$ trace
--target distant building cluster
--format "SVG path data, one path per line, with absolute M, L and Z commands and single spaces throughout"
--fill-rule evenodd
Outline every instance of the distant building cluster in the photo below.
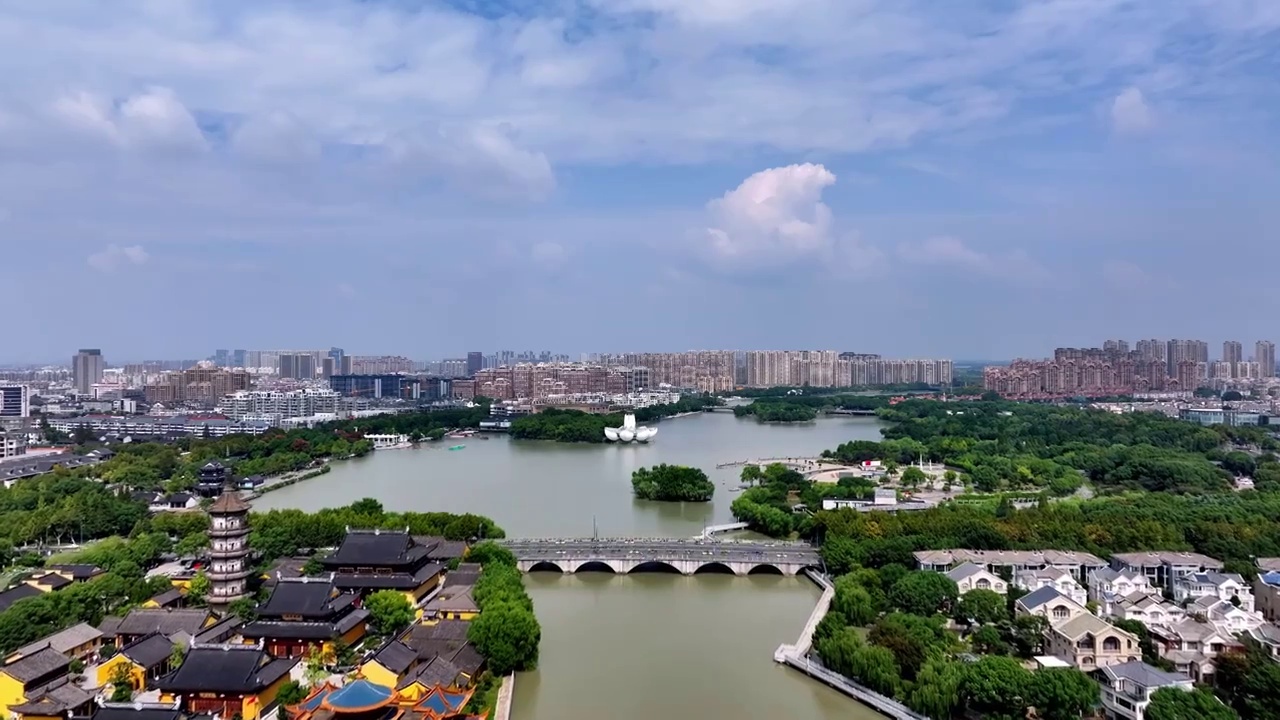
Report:
M 1224 342 L 1221 360 L 1210 362 L 1208 342 L 1198 340 L 1168 340 L 1144 339 L 1136 342 L 1132 350 L 1126 340 L 1108 340 L 1099 348 L 1057 348 L 1052 359 L 1036 360 L 1019 359 L 1006 366 L 984 368 L 984 388 L 1007 396 L 1034 397 L 1143 393 L 1148 392 L 1189 392 L 1201 387 L 1223 388 L 1265 380 L 1276 376 L 1274 343 L 1263 340 L 1256 342 L 1253 360 L 1244 360 L 1242 343 L 1235 341 Z
M 538 364 L 523 363 L 508 367 L 481 369 L 474 374 L 474 394 L 500 400 L 533 399 L 570 395 L 581 396 L 597 394 L 626 395 L 651 387 L 650 370 L 644 367 L 610 366 L 580 363 L 558 363 Z
M 664 385 L 706 393 L 728 392 L 737 386 L 735 370 L 737 366 L 735 351 L 712 350 L 663 353 L 628 353 L 600 356 L 599 362 L 606 365 L 640 368 L 647 368 L 649 376 L 649 386 L 654 387 Z
M 885 359 L 878 355 L 841 352 L 830 350 L 810 350 L 806 351 L 746 351 L 745 356 L 745 386 L 756 388 L 791 386 L 830 387 L 846 387 L 920 383 L 932 385 L 950 385 L 953 377 L 953 361 L 944 359 Z

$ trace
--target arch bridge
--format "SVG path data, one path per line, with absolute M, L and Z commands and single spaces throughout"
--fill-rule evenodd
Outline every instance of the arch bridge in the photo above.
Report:
M 719 573 L 739 575 L 762 573 L 790 576 L 799 575 L 805 568 L 819 568 L 821 561 L 815 548 L 800 543 L 764 542 L 723 542 L 696 540 L 627 538 L 623 539 L 558 539 L 508 540 L 502 542 L 513 553 L 522 572 L 551 571 L 567 573 L 597 571 L 621 574 L 646 571 L 672 572 L 690 575 L 701 573 Z

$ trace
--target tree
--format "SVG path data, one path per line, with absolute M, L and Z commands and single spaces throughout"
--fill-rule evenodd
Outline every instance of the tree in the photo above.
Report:
M 824 615 L 815 628 L 813 636 L 813 641 L 815 645 L 820 642 L 835 636 L 845 630 L 849 625 L 848 618 L 842 613 L 836 610 L 831 610 Z
M 955 606 L 953 617 L 960 622 L 972 622 L 982 625 L 996 623 L 1008 617 L 1005 598 L 994 591 L 983 589 L 976 589 L 968 592 L 961 596 Z
M 190 605 L 197 606 L 202 606 L 207 603 L 207 598 L 211 590 L 211 581 L 202 569 L 192 579 L 189 584 L 186 596 L 186 600 Z
M 1028 690 L 1028 703 L 1035 707 L 1039 716 L 1045 720 L 1076 720 L 1098 704 L 1100 692 L 1098 683 L 1076 668 L 1045 668 L 1033 673 Z
M 127 702 L 131 700 L 134 691 L 131 670 L 132 664 L 124 662 L 114 665 L 108 679 L 113 686 L 110 698 L 112 702 Z
M 873 622 L 878 614 L 878 609 L 870 593 L 850 575 L 838 577 L 834 584 L 835 590 L 831 605 L 831 609 L 841 614 L 845 619 L 847 625 L 866 626 Z
M 1243 394 L 1235 390 L 1229 390 L 1222 393 L 1221 398 L 1225 402 L 1233 402 L 1243 400 Z
M 329 674 L 323 653 L 320 647 L 316 646 L 311 648 L 307 654 L 305 659 L 304 672 L 304 677 L 309 685 L 313 686 L 326 678 Z
M 393 590 L 380 590 L 369 595 L 365 600 L 364 607 L 369 613 L 369 617 L 377 632 L 384 635 L 390 635 L 409 625 L 414 619 L 414 611 L 403 593 Z
M 914 710 L 936 720 L 950 720 L 961 702 L 961 686 L 965 678 L 963 668 L 957 663 L 942 659 L 934 659 L 929 661 L 922 667 L 906 697 L 906 704 Z
M 924 617 L 902 613 L 892 613 L 879 619 L 867 634 L 867 641 L 872 645 L 885 648 L 892 653 L 903 677 L 908 680 L 913 680 L 926 661 L 940 652 L 951 640 L 943 625 L 943 619 L 939 617 Z
M 498 675 L 504 675 L 516 670 L 529 670 L 536 664 L 541 634 L 540 626 L 532 611 L 523 605 L 513 602 L 488 603 L 468 628 L 468 638 L 487 660 L 491 671 Z
M 904 487 L 915 488 L 925 484 L 929 482 L 929 476 L 916 466 L 909 466 L 901 472 L 900 482 Z
M 997 718 L 1020 717 L 1025 707 L 1032 674 L 1014 658 L 999 656 L 987 656 L 967 666 L 961 694 L 966 698 L 971 709 L 980 715 Z
M 955 582 L 941 573 L 922 571 L 915 571 L 904 576 L 894 584 L 887 594 L 890 605 L 907 613 L 925 616 L 945 611 L 956 601 L 959 591 Z
M 179 669 L 185 660 L 186 649 L 183 645 L 176 643 L 172 646 L 169 658 L 169 666 L 171 670 Z
M 1019 657 L 1028 658 L 1040 654 L 1043 646 L 1045 630 L 1050 626 L 1047 618 L 1039 615 L 1021 615 L 1015 617 L 1011 626 L 1009 640 Z
M 234 615 L 245 622 L 250 622 L 257 618 L 256 601 L 252 598 L 248 597 L 244 597 L 230 603 L 227 609 L 230 614 Z
M 1008 654 L 1009 648 L 998 629 L 992 625 L 984 625 L 968 637 L 974 652 L 985 655 L 1003 655 Z
M 661 464 L 652 468 L 640 468 L 633 472 L 632 477 L 633 490 L 637 498 L 648 500 L 683 502 L 707 502 L 713 496 L 715 487 L 703 471 L 697 468 L 673 465 Z
M 1177 688 L 1168 687 L 1158 689 L 1151 697 L 1151 701 L 1145 712 L 1146 720 L 1239 720 L 1239 714 L 1221 702 L 1210 692 L 1203 689 L 1198 689 L 1189 691 Z
M 373 498 L 364 498 L 349 505 L 350 510 L 357 514 L 381 517 L 384 513 L 383 505 L 377 500 Z
M 1244 649 L 1222 653 L 1214 659 L 1215 672 L 1214 676 L 1216 689 L 1229 704 L 1246 720 L 1257 720 L 1280 717 L 1280 664 L 1270 658 L 1267 651 L 1255 641 L 1246 639 Z
M 304 700 L 308 694 L 308 689 L 295 680 L 291 680 L 283 685 L 277 693 L 276 700 L 280 706 L 285 707 L 296 705 Z

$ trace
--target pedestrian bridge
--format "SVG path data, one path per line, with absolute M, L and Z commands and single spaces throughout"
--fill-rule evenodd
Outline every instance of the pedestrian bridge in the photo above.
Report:
M 719 542 L 701 539 L 690 540 L 625 538 L 621 539 L 562 539 L 508 540 L 502 542 L 513 553 L 522 572 L 549 571 L 568 573 L 599 571 L 621 574 L 649 571 L 686 574 L 711 573 L 742 575 L 761 573 L 791 576 L 800 574 L 804 569 L 820 567 L 820 559 L 816 549 L 801 543 L 767 542 Z

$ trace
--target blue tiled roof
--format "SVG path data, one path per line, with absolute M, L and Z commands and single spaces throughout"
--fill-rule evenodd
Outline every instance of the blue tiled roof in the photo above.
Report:
M 390 688 L 375 684 L 363 679 L 357 679 L 339 689 L 329 693 L 325 700 L 326 704 L 335 711 L 344 711 L 365 709 L 380 706 L 390 701 L 395 692 Z

